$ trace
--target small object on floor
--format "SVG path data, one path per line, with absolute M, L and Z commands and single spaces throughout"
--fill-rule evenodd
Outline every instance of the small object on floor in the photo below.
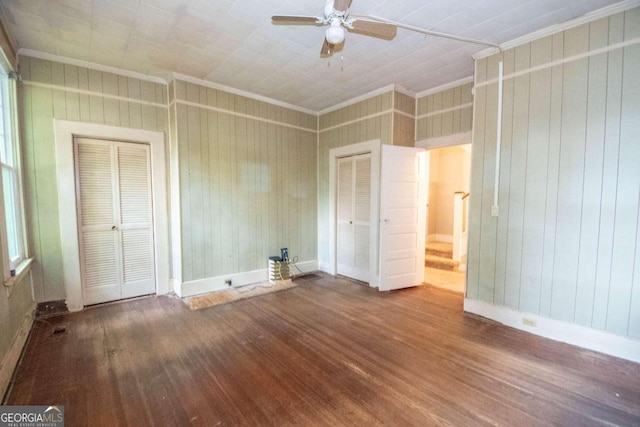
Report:
M 68 313 L 68 309 L 66 304 L 64 300 L 56 300 L 58 301 L 43 302 L 37 304 L 35 315 L 35 319 L 44 319 Z
M 64 325 L 56 325 L 53 330 L 52 335 L 61 335 L 66 333 L 66 326 Z
M 188 306 L 190 310 L 197 310 L 205 308 L 228 303 L 239 300 L 253 297 L 283 290 L 290 289 L 298 285 L 290 280 L 277 281 L 274 285 L 268 282 L 212 292 L 207 294 L 190 297 L 181 300 Z

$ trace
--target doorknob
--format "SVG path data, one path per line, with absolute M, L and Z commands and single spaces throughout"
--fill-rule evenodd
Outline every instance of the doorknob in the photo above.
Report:
M 111 229 L 113 232 L 113 230 L 117 230 L 117 226 L 115 225 L 113 225 Z

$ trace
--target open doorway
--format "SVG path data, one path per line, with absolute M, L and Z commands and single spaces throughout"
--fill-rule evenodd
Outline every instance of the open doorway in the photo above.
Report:
M 466 144 L 430 150 L 430 167 L 425 262 L 425 282 L 437 287 L 461 293 L 465 293 L 467 249 L 467 219 L 470 183 L 471 151 L 471 144 Z

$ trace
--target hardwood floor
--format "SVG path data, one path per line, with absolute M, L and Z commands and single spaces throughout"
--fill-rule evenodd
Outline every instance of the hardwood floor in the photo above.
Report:
M 382 425 L 496 425 L 515 426 L 538 425 L 640 425 L 640 365 L 530 335 L 462 313 L 462 296 L 426 287 L 383 293 L 352 281 L 320 275 L 299 280 L 296 288 L 193 312 L 171 297 L 153 297 L 97 307 L 36 323 L 5 404 L 64 404 L 67 425 Z M 66 333 L 53 334 L 54 327 L 66 326 Z

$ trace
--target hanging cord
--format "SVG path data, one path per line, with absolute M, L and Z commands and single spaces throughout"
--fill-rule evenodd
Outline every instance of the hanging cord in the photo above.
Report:
M 263 284 L 258 284 L 251 286 L 239 287 L 241 288 L 235 288 L 236 293 L 242 294 L 247 293 L 259 288 L 270 288 L 275 286 L 275 284 L 273 283 L 268 282 Z
M 294 265 L 297 271 L 298 269 L 299 274 L 294 276 L 295 275 L 291 274 L 292 278 L 293 279 L 298 276 L 306 274 L 297 266 L 296 262 L 299 260 L 298 256 L 294 256 L 293 258 L 289 260 L 289 263 Z

